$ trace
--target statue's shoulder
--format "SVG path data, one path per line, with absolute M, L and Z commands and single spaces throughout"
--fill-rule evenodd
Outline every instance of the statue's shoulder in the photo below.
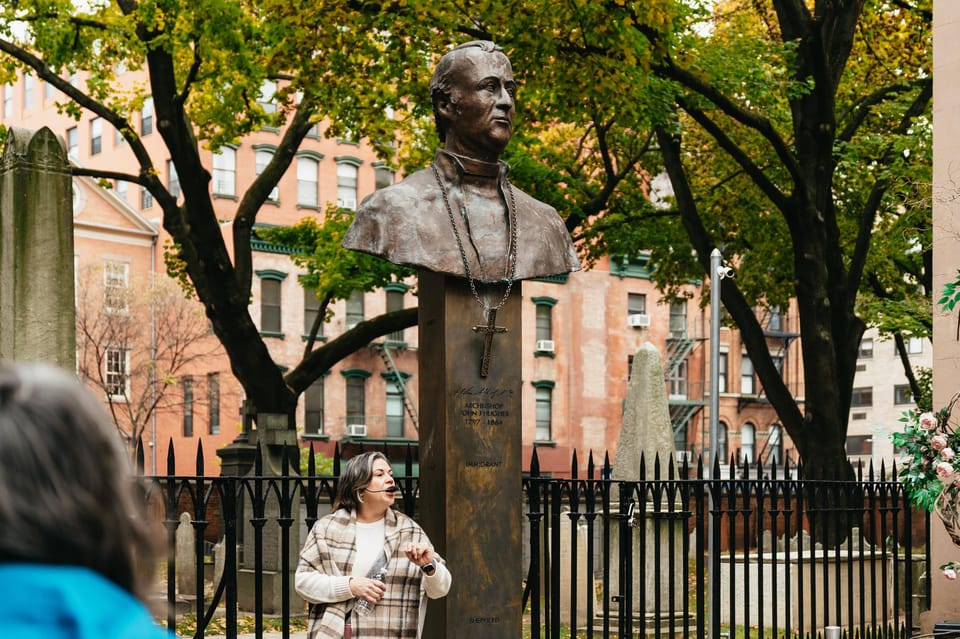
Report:
M 547 203 L 539 200 L 513 185 L 510 187 L 513 189 L 518 208 L 529 212 L 539 216 L 557 216 L 558 212 L 554 207 Z
M 432 198 L 437 190 L 432 171 L 428 168 L 413 173 L 399 182 L 375 191 L 363 199 L 358 209 L 358 214 L 367 215 L 398 213 L 409 211 L 411 206 L 418 202 Z

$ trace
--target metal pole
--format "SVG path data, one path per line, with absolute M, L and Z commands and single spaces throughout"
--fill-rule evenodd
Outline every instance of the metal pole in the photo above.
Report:
M 711 324 L 710 347 L 710 417 L 708 467 L 707 475 L 713 480 L 713 469 L 717 467 L 716 457 L 717 451 L 719 396 L 718 380 L 719 374 L 720 285 L 721 252 L 715 247 L 710 255 L 710 280 Z M 719 605 L 717 584 L 719 575 L 715 574 L 714 561 L 716 551 L 713 531 L 714 517 L 709 518 L 711 528 L 708 538 L 708 587 L 707 616 L 709 623 L 709 638 L 719 639 L 719 626 L 714 623 L 713 605 Z M 713 498 L 709 496 L 707 502 L 712 508 Z M 710 494 L 708 483 L 708 495 Z

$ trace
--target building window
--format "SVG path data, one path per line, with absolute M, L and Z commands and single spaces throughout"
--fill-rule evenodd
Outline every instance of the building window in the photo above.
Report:
M 119 147 L 126 144 L 126 140 L 122 133 L 119 129 L 114 129 L 114 137 L 115 147 Z
M 219 434 L 220 430 L 220 384 L 219 373 L 214 372 L 207 375 L 209 414 L 209 434 Z
M 90 121 L 90 154 L 95 155 L 100 153 L 102 149 L 103 119 L 99 117 L 96 117 Z
M 231 147 L 222 147 L 213 156 L 213 193 L 216 195 L 235 196 L 236 192 L 236 150 Z
M 317 296 L 316 288 L 304 287 L 304 335 L 309 336 L 312 330 L 320 309 L 320 301 Z M 317 337 L 323 336 L 323 330 L 324 324 L 322 320 L 318 326 Z
M 778 424 L 773 424 L 770 428 L 767 447 L 769 452 L 767 458 L 767 462 L 775 464 L 780 464 L 783 459 L 782 427 Z
M 127 198 L 129 183 L 124 180 L 115 180 L 115 194 L 121 201 L 127 202 Z
M 13 118 L 13 109 L 14 91 L 12 83 L 7 83 L 4 85 L 3 98 L 3 113 L 5 118 Z
M 718 368 L 717 389 L 718 393 L 727 393 L 728 362 L 728 354 L 724 352 L 718 354 Z
M 552 317 L 553 309 L 557 302 L 556 298 L 548 297 L 534 297 L 532 300 L 535 305 L 535 336 L 537 343 L 536 351 L 549 353 L 554 351 L 553 344 Z
M 258 98 L 258 103 L 266 114 L 276 113 L 277 107 L 275 100 L 275 96 L 277 88 L 276 82 L 271 80 L 264 80 L 261 86 Z
M 728 426 L 723 422 L 718 422 L 716 453 L 717 459 L 721 463 L 727 463 L 729 454 L 728 447 Z M 714 463 L 712 459 L 710 464 Z
M 107 259 L 104 263 L 103 273 L 104 301 L 104 310 L 115 313 L 125 313 L 128 309 L 129 263 Z
M 851 402 L 851 407 L 863 407 L 872 406 L 872 387 L 856 387 L 852 389 Z
M 741 394 L 746 395 L 751 395 L 755 394 L 755 376 L 752 361 L 748 355 L 744 354 L 743 353 L 741 361 Z
M 406 285 L 399 284 L 388 284 L 386 287 L 386 312 L 389 313 L 400 311 L 404 309 L 404 298 L 406 290 Z M 404 330 L 399 330 L 391 333 L 386 336 L 387 341 L 400 343 L 404 342 Z
M 869 456 L 872 455 L 872 446 L 873 440 L 872 436 L 866 435 L 851 435 L 846 438 L 846 449 L 847 455 Z
M 908 354 L 919 354 L 923 352 L 923 338 L 912 337 L 907 340 L 907 350 Z
M 153 128 L 154 110 L 152 98 L 147 98 L 144 102 L 141 112 L 141 135 L 145 136 L 153 132 Z
M 194 407 L 193 384 L 193 380 L 191 376 L 187 376 L 182 379 L 183 395 L 183 437 L 193 437 L 193 411 Z
M 646 314 L 646 295 L 637 293 L 628 293 L 628 310 L 627 308 L 628 315 Z
M 24 110 L 31 108 L 33 106 L 35 87 L 34 77 L 30 74 L 25 74 L 23 77 L 23 106 Z
M 687 396 L 687 381 L 688 365 L 686 359 L 670 370 L 669 377 L 669 397 L 675 399 L 685 399 Z
M 147 210 L 153 206 L 153 195 L 146 186 L 142 186 L 140 191 L 141 197 L 140 206 L 142 210 Z
M 869 359 L 873 358 L 874 343 L 872 338 L 863 338 L 860 343 L 858 355 L 858 358 L 863 359 Z
M 105 352 L 104 366 L 106 393 L 112 401 L 125 401 L 129 395 L 129 351 L 121 348 L 107 348 Z
M 350 330 L 364 320 L 364 293 L 360 290 L 353 290 L 346 302 L 346 330 Z
M 270 270 L 268 271 L 257 271 L 257 275 L 261 278 L 261 297 L 260 301 L 261 321 L 260 331 L 264 334 L 274 336 L 282 336 L 282 313 L 281 296 L 282 290 L 281 285 L 286 273 Z
M 169 190 L 171 196 L 175 199 L 179 198 L 181 192 L 178 175 L 173 160 L 167 160 L 168 192 Z
M 397 381 L 386 380 L 386 409 L 387 437 L 403 437 L 404 433 L 404 401 L 403 390 Z
M 535 395 L 536 407 L 535 411 L 536 421 L 536 426 L 535 441 L 552 441 L 552 393 L 554 386 L 554 382 L 550 381 L 532 382 L 535 387 Z
M 912 391 L 909 385 L 894 385 L 894 404 L 899 405 L 910 404 L 914 404 L 915 402 Z
M 319 187 L 318 183 L 319 167 L 319 162 L 315 158 L 301 156 L 297 158 L 297 204 L 301 206 L 314 207 L 319 206 Z
M 375 166 L 375 189 L 378 190 L 394 184 L 394 171 L 385 166 Z
M 255 152 L 255 172 L 256 176 L 260 176 L 267 166 L 272 160 L 274 156 L 273 150 L 257 149 Z M 268 196 L 267 200 L 274 202 L 278 201 L 279 197 L 279 190 L 278 185 L 275 184 Z
M 767 331 L 778 333 L 783 331 L 783 327 L 782 316 L 779 306 L 774 306 L 769 308 L 768 313 Z
M 365 391 L 366 381 L 370 374 L 366 371 L 354 369 L 350 369 L 340 372 L 346 379 L 346 414 L 347 434 L 359 434 L 354 426 L 365 426 L 366 422 L 365 409 Z M 361 431 L 366 433 L 365 428 Z
M 536 307 L 536 338 L 538 341 L 545 340 L 552 340 L 552 306 L 544 304 L 538 304 Z
M 755 449 L 755 427 L 749 423 L 745 423 L 741 430 L 741 445 L 740 458 L 745 463 L 751 463 L 754 461 Z
M 337 165 L 337 206 L 348 209 L 355 210 L 357 206 L 358 172 L 358 165 L 348 161 L 340 161 Z
M 53 98 L 56 92 L 56 87 L 52 84 L 48 82 L 44 82 L 44 100 L 49 100 Z
M 78 128 L 75 126 L 67 129 L 66 131 L 67 153 L 69 158 L 75 160 L 79 160 L 79 147 Z
M 670 337 L 675 338 L 684 338 L 687 334 L 687 304 L 686 300 L 678 300 L 670 303 Z
M 304 391 L 305 413 L 305 419 L 304 430 L 305 434 L 314 435 L 322 435 L 324 432 L 324 379 L 321 375 Z

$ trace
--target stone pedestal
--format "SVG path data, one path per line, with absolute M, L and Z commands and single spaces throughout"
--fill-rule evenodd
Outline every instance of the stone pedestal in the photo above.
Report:
M 492 337 L 488 377 L 479 376 L 484 337 L 471 329 L 483 323 L 482 311 L 465 280 L 422 270 L 419 276 L 419 345 L 421 522 L 439 552 L 447 559 L 454 581 L 447 598 L 431 602 L 424 634 L 425 639 L 515 639 L 521 635 L 522 566 L 521 411 L 521 282 L 515 283 L 508 301 L 497 314 L 496 324 L 508 330 Z M 488 291 L 492 306 L 498 303 L 504 291 L 500 288 Z
M 284 512 L 276 492 L 270 489 L 268 481 L 274 480 L 282 491 L 283 459 L 286 455 L 289 460 L 288 473 L 297 477 L 299 461 L 296 432 L 290 428 L 287 414 L 258 413 L 256 417 L 256 428 L 247 433 L 247 441 L 237 441 L 217 451 L 223 461 L 223 474 L 227 475 L 231 471 L 241 476 L 256 476 L 256 450 L 259 443 L 262 456 L 262 468 L 259 476 L 265 479 L 262 492 L 262 503 L 256 503 L 248 491 L 241 491 L 242 498 L 238 508 L 242 524 L 239 544 L 238 603 L 241 610 L 254 610 L 256 605 L 256 568 L 261 567 L 263 613 L 268 614 L 281 614 L 283 601 L 283 572 L 282 539 L 285 531 L 280 524 L 280 517 L 292 517 L 292 521 L 287 529 L 289 554 L 286 562 L 290 597 L 290 609 L 296 611 L 302 609 L 304 603 L 294 590 L 294 577 L 302 542 L 299 500 L 295 499 L 288 512 Z M 256 537 L 258 527 L 262 530 L 261 543 L 258 553 Z
M 48 361 L 71 371 L 76 370 L 76 334 L 74 292 L 75 285 L 72 195 L 73 189 L 64 143 L 49 129 L 45 127 L 36 132 L 15 128 L 10 129 L 0 164 L 0 360 Z

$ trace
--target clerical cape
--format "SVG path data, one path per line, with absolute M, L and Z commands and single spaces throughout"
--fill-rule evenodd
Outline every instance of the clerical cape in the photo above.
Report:
M 466 277 L 463 260 L 451 223 L 456 224 L 461 238 L 467 238 L 470 230 L 461 215 L 451 214 L 450 210 L 458 212 L 463 208 L 462 193 L 458 186 L 463 178 L 463 164 L 441 149 L 435 156 L 434 166 L 414 173 L 401 182 L 374 192 L 362 202 L 343 242 L 346 248 L 376 255 L 396 264 L 428 269 L 440 273 Z M 517 240 L 515 280 L 557 275 L 580 270 L 580 264 L 569 235 L 556 209 L 507 184 L 508 165 L 499 161 L 497 178 L 504 212 L 504 242 L 509 239 L 509 219 L 506 213 L 513 202 L 516 208 Z M 466 252 L 471 274 L 478 282 L 502 282 L 503 271 L 484 267 L 473 253 Z M 438 174 L 446 187 L 447 203 L 437 181 Z

